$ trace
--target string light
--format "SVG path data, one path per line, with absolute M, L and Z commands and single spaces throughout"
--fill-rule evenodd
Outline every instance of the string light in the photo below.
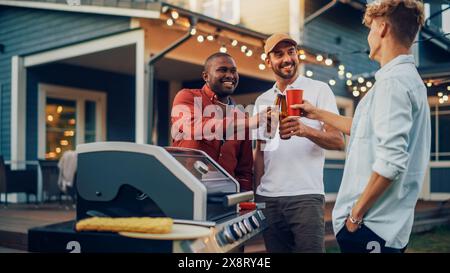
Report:
M 329 84 L 332 86 L 333 86 L 337 83 L 336 82 L 334 79 L 330 79 L 332 80 L 329 80 Z
M 447 90 L 450 91 L 450 86 L 447 86 Z
M 364 78 L 360 77 L 358 77 L 358 82 L 362 84 L 364 82 Z
M 442 97 L 443 96 L 443 92 L 438 92 L 437 96 L 438 94 L 438 97 Z
M 62 106 L 58 106 L 57 109 L 57 113 L 61 113 L 63 111 L 63 107 Z
M 316 56 L 316 60 L 319 62 L 323 61 L 323 56 L 319 54 L 319 55 Z
M 55 149 L 56 153 L 61 153 L 61 149 L 62 148 L 58 147 Z
M 179 13 L 177 11 L 173 10 L 171 13 L 172 18 L 175 19 L 175 20 L 179 18 Z
M 343 65 L 339 65 L 339 67 L 338 67 L 341 72 L 342 70 L 343 74 L 342 72 L 343 75 L 345 73 L 343 71 L 345 70 L 345 66 Z
M 209 41 L 213 41 L 214 40 L 214 36 L 210 34 L 207 36 L 207 40 Z
M 306 76 L 308 77 L 312 77 L 313 76 L 313 72 L 309 70 L 307 71 L 306 72 Z
M 333 64 L 333 60 L 329 58 L 328 57 L 325 61 L 325 63 L 327 66 L 331 66 Z
M 344 76 L 345 73 L 344 70 L 339 70 L 338 73 L 339 76 Z
M 301 54 L 300 57 L 301 60 L 305 60 L 306 59 L 306 55 L 305 54 Z
M 444 103 L 444 99 L 443 98 L 439 98 L 439 103 L 442 104 Z
M 247 49 L 247 46 L 243 45 L 242 47 L 241 45 L 241 52 L 245 53 Z
M 238 41 L 237 40 L 233 40 L 231 43 L 232 46 L 235 47 L 238 45 Z
M 197 41 L 200 43 L 204 42 L 204 37 L 201 35 L 200 34 L 197 38 Z
M 48 115 L 47 118 L 48 121 L 51 122 L 55 119 L 54 118 L 52 115 Z
M 373 86 L 373 85 L 371 81 L 368 81 L 366 84 L 367 87 L 370 88 Z
M 347 86 L 352 86 L 353 84 L 354 83 L 350 80 L 347 80 L 346 83 Z
M 222 45 L 219 50 L 221 53 L 226 53 L 227 52 L 227 48 L 223 45 Z
M 362 86 L 361 89 L 362 92 L 366 92 L 367 90 L 368 89 L 364 86 Z
M 166 22 L 168 26 L 172 26 L 174 23 L 173 19 L 171 18 L 169 18 L 169 20 L 168 18 Z
M 358 97 L 360 94 L 360 92 L 356 90 L 354 92 L 353 90 L 353 95 L 354 97 Z
M 442 97 L 444 101 L 448 101 L 448 95 L 445 95 Z
M 432 82 L 431 81 L 426 84 L 428 88 L 429 87 L 432 87 Z
M 261 70 L 265 70 L 266 67 L 265 64 L 261 64 L 263 63 L 259 64 L 259 69 Z
M 246 55 L 247 57 L 251 57 L 253 55 L 253 51 L 251 50 L 247 50 Z
M 262 53 L 261 56 L 261 60 L 265 61 L 265 60 L 267 57 L 268 56 L 264 53 Z
M 193 28 L 190 33 L 192 36 L 196 34 L 197 32 L 198 31 L 194 28 Z
M 348 72 L 346 74 L 346 78 L 350 79 L 351 77 L 352 79 L 352 73 Z

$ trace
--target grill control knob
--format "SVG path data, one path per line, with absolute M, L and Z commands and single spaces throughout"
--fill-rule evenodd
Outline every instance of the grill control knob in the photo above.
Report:
M 260 224 L 257 218 L 253 215 L 249 218 L 249 220 L 253 228 L 256 229 L 260 227 Z
M 242 232 L 239 227 L 237 223 L 235 223 L 229 228 L 231 228 L 231 232 L 236 239 L 236 240 L 242 237 L 243 236 Z
M 226 242 L 230 243 L 230 244 L 235 242 L 238 239 L 234 237 L 231 231 L 231 227 L 229 225 L 227 228 L 226 226 L 222 232 L 223 237 L 225 238 Z
M 248 232 L 249 233 L 251 233 L 253 230 L 253 228 L 248 218 L 247 218 L 242 221 L 244 225 Z
M 244 235 L 246 235 L 248 232 L 243 222 L 241 220 L 238 224 L 239 227 L 243 234 Z

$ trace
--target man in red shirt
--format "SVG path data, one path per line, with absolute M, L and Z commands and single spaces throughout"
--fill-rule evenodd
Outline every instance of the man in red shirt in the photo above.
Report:
M 235 62 L 229 54 L 223 53 L 215 53 L 206 60 L 202 75 L 205 85 L 200 89 L 183 89 L 177 93 L 173 103 L 172 114 L 172 130 L 173 146 L 196 149 L 204 151 L 240 183 L 241 191 L 253 190 L 253 166 L 252 143 L 249 137 L 249 128 L 256 127 L 257 119 L 247 117 L 243 110 L 236 107 L 230 96 L 236 89 L 239 79 Z M 211 109 L 216 110 L 215 115 L 209 115 Z M 238 133 L 239 125 L 242 130 Z M 196 117 L 194 112 L 199 113 Z

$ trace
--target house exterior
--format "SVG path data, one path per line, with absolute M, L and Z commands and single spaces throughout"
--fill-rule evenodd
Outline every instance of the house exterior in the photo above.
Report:
M 0 0 L 0 153 L 13 170 L 38 170 L 38 160 L 56 160 L 67 150 L 74 150 L 77 144 L 98 141 L 124 141 L 155 144 L 163 146 L 170 144 L 170 115 L 172 100 L 181 88 L 202 87 L 201 73 L 205 59 L 213 53 L 224 50 L 233 55 L 239 68 L 240 83 L 234 97 L 239 104 L 252 104 L 258 93 L 272 86 L 270 70 L 264 68 L 262 58 L 263 42 L 269 35 L 156 1 L 106 1 L 74 0 L 66 1 L 44 0 L 40 1 Z M 39 181 L 29 181 L 37 184 L 38 200 L 43 194 L 41 176 L 37 175 Z M 9 202 L 20 201 L 20 194 L 9 198 Z M 307 52 L 309 60 L 313 56 Z
M 365 1 L 338 0 L 334 1 L 322 0 L 307 1 L 295 0 L 259 1 L 251 0 L 175 0 L 168 3 L 146 0 L 42 0 L 36 1 L 0 0 L 0 152 L 13 169 L 37 169 L 37 159 L 57 159 L 65 150 L 74 149 L 77 144 L 95 141 L 129 141 L 139 143 L 150 143 L 164 146 L 170 144 L 170 110 L 175 93 L 183 88 L 200 87 L 202 66 L 206 57 L 217 51 L 227 51 L 236 59 L 240 75 L 240 83 L 235 95 L 237 102 L 244 105 L 251 105 L 259 94 L 274 85 L 271 72 L 264 68 L 261 57 L 263 42 L 271 32 L 288 32 L 301 43 L 301 73 L 305 75 L 328 83 L 335 94 L 341 114 L 352 116 L 356 104 L 373 83 L 373 75 L 379 66 L 367 59 L 367 30 L 361 23 Z M 427 14 L 432 17 L 418 37 L 419 42 L 413 49 L 424 80 L 428 84 L 433 126 L 433 143 L 429 174 L 421 197 L 427 200 L 444 200 L 450 198 L 450 184 L 447 178 L 450 171 L 450 148 L 447 143 L 450 109 L 445 97 L 449 91 L 450 57 L 449 36 L 441 36 L 449 26 L 449 12 L 437 13 L 447 8 L 441 1 L 427 1 Z M 340 184 L 345 160 L 345 151 L 327 152 L 324 177 L 327 200 L 334 200 Z M 160 54 L 175 43 L 176 47 L 160 58 Z M 38 191 L 42 193 L 42 181 L 38 181 Z
M 296 38 L 305 49 L 312 49 L 319 61 L 305 62 L 302 68 L 303 74 L 328 83 L 337 97 L 338 108 L 342 114 L 352 116 L 354 108 L 360 99 L 374 83 L 374 74 L 379 68 L 378 64 L 369 60 L 367 56 L 368 45 L 367 40 L 368 29 L 362 23 L 366 0 L 287 0 L 269 1 L 247 0 L 172 0 L 177 4 L 257 31 L 268 34 L 275 32 L 285 32 Z M 421 198 L 425 200 L 450 200 L 450 182 L 448 178 L 450 173 L 450 146 L 447 140 L 450 133 L 450 109 L 448 99 L 450 88 L 450 30 L 450 7 L 448 1 L 434 0 L 425 0 L 426 25 L 419 34 L 413 48 L 419 71 L 428 88 L 431 113 L 433 139 L 429 172 L 425 180 Z M 328 200 L 333 200 L 339 188 L 345 161 L 345 152 L 328 152 L 324 174 L 325 189 Z M 322 64 L 329 56 L 340 63 L 329 66 Z

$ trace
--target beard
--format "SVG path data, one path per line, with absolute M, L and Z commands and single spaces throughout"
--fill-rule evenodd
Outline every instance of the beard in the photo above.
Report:
M 274 73 L 278 76 L 286 80 L 291 79 L 297 74 L 298 66 L 295 62 L 291 62 L 289 63 L 283 63 L 278 67 L 273 69 Z M 292 68 L 287 72 L 283 71 L 283 68 L 290 66 L 291 64 Z

